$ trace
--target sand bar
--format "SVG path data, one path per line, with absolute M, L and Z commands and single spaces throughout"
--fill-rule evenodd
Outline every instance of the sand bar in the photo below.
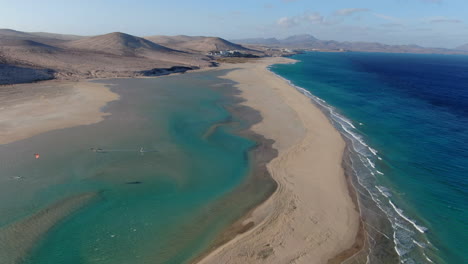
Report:
M 266 202 L 259 206 L 245 222 L 254 221 L 255 227 L 217 249 L 199 262 L 204 263 L 326 263 L 337 255 L 353 246 L 359 229 L 360 220 L 358 211 L 350 195 L 342 166 L 342 159 L 345 143 L 336 129 L 330 124 L 325 115 L 304 96 L 282 79 L 267 70 L 268 65 L 279 63 L 290 63 L 294 61 L 284 58 L 268 58 L 256 62 L 239 64 L 224 65 L 223 67 L 233 69 L 224 77 L 238 83 L 237 87 L 242 91 L 241 96 L 246 99 L 245 105 L 252 107 L 261 113 L 263 120 L 252 128 L 255 132 L 275 141 L 274 146 L 280 154 L 268 164 L 268 169 L 279 186 L 277 190 Z
M 45 81 L 47 82 L 2 86 L 0 86 L 0 144 L 6 144 L 52 130 L 61 129 L 81 125 L 86 125 L 96 123 L 102 120 L 107 114 L 100 110 L 109 102 L 120 98 L 117 94 L 111 92 L 109 88 L 102 84 L 85 81 L 76 82 L 62 81 Z

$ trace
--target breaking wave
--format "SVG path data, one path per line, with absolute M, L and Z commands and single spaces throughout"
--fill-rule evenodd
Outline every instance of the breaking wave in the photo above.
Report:
M 412 256 L 418 255 L 430 263 L 434 263 L 425 253 L 426 246 L 421 246 L 431 244 L 423 234 L 427 232 L 428 228 L 421 225 L 404 213 L 404 211 L 395 205 L 394 201 L 391 200 L 392 196 L 392 192 L 390 188 L 377 184 L 377 177 L 381 177 L 385 174 L 378 170 L 378 163 L 382 162 L 382 158 L 378 156 L 378 150 L 371 147 L 366 143 L 364 138 L 351 120 L 338 113 L 334 107 L 328 105 L 326 101 L 313 95 L 310 91 L 295 85 L 290 81 L 276 74 L 269 69 L 271 72 L 288 83 L 310 99 L 316 105 L 322 110 L 331 122 L 347 140 L 351 149 L 352 170 L 357 178 L 357 182 L 368 192 L 370 197 L 390 222 L 392 227 L 392 234 L 385 235 L 385 237 L 392 238 L 395 245 L 395 251 L 400 258 L 400 263 L 416 263 Z M 419 242 L 415 239 L 422 239 L 426 241 Z M 384 231 L 375 230 L 382 233 Z

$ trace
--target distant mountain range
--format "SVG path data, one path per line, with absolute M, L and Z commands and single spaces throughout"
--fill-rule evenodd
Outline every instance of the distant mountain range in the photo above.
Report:
M 462 45 L 456 48 L 456 50 L 467 51 L 468 51 L 468 43 L 463 45 Z
M 311 35 L 306 34 L 302 35 L 295 35 L 284 39 L 268 38 L 255 38 L 231 40 L 231 42 L 248 45 L 260 45 L 272 47 L 278 47 L 296 49 L 312 50 L 331 51 L 350 51 L 373 52 L 402 53 L 426 53 L 449 54 L 468 54 L 468 44 L 457 48 L 458 49 L 432 48 L 424 47 L 416 45 L 390 45 L 374 42 L 342 42 L 331 40 L 320 40 Z

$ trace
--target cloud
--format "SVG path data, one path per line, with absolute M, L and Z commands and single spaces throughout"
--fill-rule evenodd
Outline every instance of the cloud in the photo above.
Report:
M 382 27 L 389 28 L 397 28 L 404 27 L 404 25 L 399 23 L 384 23 L 386 24 L 381 24 Z
M 421 0 L 422 2 L 431 3 L 442 3 L 442 0 Z
M 285 17 L 281 17 L 277 22 L 277 24 L 283 27 L 289 28 L 297 25 L 298 24 L 296 20 L 293 18 Z
M 318 12 L 307 12 L 303 14 L 294 16 L 286 17 L 282 17 L 277 21 L 277 25 L 288 28 L 298 26 L 298 25 L 309 24 L 333 25 L 342 22 L 342 17 L 349 16 L 358 13 L 371 11 L 365 8 L 348 8 L 346 9 L 341 9 L 337 10 L 331 15 L 326 18 Z
M 324 20 L 323 16 L 316 12 L 312 12 L 314 13 L 305 14 L 302 18 L 306 21 L 314 23 L 322 23 Z
M 278 20 L 277 23 L 280 26 L 288 28 L 292 27 L 297 26 L 304 23 L 313 24 L 319 24 L 324 23 L 324 18 L 320 13 L 316 12 L 311 12 L 313 13 L 307 13 L 300 15 L 292 17 L 283 17 Z
M 342 16 L 347 16 L 355 14 L 355 13 L 366 12 L 370 11 L 369 9 L 363 8 L 348 8 L 344 9 L 340 9 L 334 12 L 335 15 Z
M 401 21 L 403 21 L 399 18 L 391 16 L 378 13 L 377 13 L 372 14 L 376 17 L 380 18 L 384 20 L 392 22 L 392 23 L 396 23 L 401 24 Z
M 433 29 L 427 28 L 415 28 L 414 31 L 430 31 Z
M 442 17 L 438 18 L 434 18 L 429 20 L 430 23 L 462 23 L 462 21 L 458 19 L 454 19 Z

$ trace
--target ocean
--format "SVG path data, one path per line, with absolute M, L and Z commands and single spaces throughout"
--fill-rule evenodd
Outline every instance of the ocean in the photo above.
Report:
M 255 148 L 262 143 L 254 134 L 248 132 L 248 127 L 259 120 L 255 111 L 240 106 L 233 83 L 219 78 L 225 71 L 213 71 L 202 73 L 191 73 L 161 78 L 100 80 L 121 96 L 120 100 L 109 103 L 103 110 L 111 114 L 100 123 L 47 132 L 27 139 L 0 146 L 0 263 L 46 264 L 51 263 L 83 264 L 88 263 L 172 263 L 176 264 L 188 262 L 213 246 L 232 224 L 274 191 L 276 184 L 270 177 L 256 177 Z M 40 159 L 34 159 L 33 153 L 40 153 Z M 241 114 L 247 114 L 248 120 L 241 118 Z
M 365 230 L 369 233 L 368 250 L 360 256 L 362 262 L 375 263 L 468 263 L 468 56 L 365 53 L 318 53 L 312 52 L 293 56 L 298 62 L 294 64 L 270 66 L 270 70 L 287 80 L 319 106 L 348 142 L 348 150 L 344 164 L 353 177 L 353 183 L 358 193 Z

